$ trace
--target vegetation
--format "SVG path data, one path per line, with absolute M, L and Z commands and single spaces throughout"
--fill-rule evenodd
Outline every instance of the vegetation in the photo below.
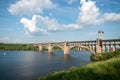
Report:
M 0 43 L 0 50 L 36 50 L 38 49 L 31 44 L 6 44 Z
M 43 46 L 42 50 L 44 51 L 48 51 L 48 48 L 44 46 Z
M 45 46 L 43 46 L 42 50 L 44 51 L 48 51 L 48 48 Z M 55 50 L 60 50 L 62 49 L 56 46 L 52 49 Z
M 105 52 L 107 53 L 103 52 L 98 54 L 92 54 L 91 56 L 91 60 L 94 61 L 102 61 L 107 60 L 111 58 L 116 57 L 119 55 L 120 55 L 120 50 L 116 50 L 118 51 L 110 52 Z
M 52 49 L 55 50 L 61 50 L 61 48 L 56 46 Z
M 99 54 L 95 55 L 92 55 L 92 58 L 97 57 L 95 56 L 99 55 L 99 57 L 102 57 L 98 60 L 102 60 L 102 61 L 94 62 L 91 63 L 87 65 L 80 67 L 71 67 L 68 71 L 64 71 L 64 70 L 48 74 L 45 76 L 34 79 L 35 80 L 120 80 L 120 75 L 119 77 L 120 73 L 120 50 L 119 50 L 115 52 L 101 53 L 101 55 Z M 105 60 L 104 62 L 103 60 Z

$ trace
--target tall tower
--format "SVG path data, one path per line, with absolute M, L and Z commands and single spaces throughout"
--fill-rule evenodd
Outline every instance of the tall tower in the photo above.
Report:
M 98 37 L 99 39 L 103 39 L 104 33 L 104 32 L 105 31 L 102 30 L 98 31 Z

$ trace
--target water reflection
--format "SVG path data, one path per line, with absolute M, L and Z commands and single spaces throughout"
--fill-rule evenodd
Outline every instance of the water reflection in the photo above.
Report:
M 51 60 L 54 54 L 55 53 L 48 53 L 48 59 Z
M 70 57 L 70 55 L 68 54 L 63 55 L 64 57 L 64 61 L 65 63 L 69 61 Z
M 4 55 L 5 57 L 6 53 L 5 51 L 3 55 Z
M 31 80 L 36 77 L 41 76 L 42 76 L 51 72 L 59 70 L 63 70 L 68 69 L 72 66 L 77 66 L 84 65 L 90 62 L 89 58 L 90 54 L 89 52 L 85 51 L 85 52 L 83 51 L 79 52 L 81 51 L 75 52 L 77 51 L 71 51 L 70 54 L 66 55 L 63 54 L 63 51 L 56 51 L 53 53 L 49 53 L 46 51 L 42 52 L 36 51 L 0 51 L 0 80 Z M 4 56 L 4 52 L 8 54 Z

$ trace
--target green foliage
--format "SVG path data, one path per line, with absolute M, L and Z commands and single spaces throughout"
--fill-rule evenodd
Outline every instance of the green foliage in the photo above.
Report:
M 48 48 L 44 46 L 43 49 L 43 51 L 47 51 L 48 49 Z
M 78 47 L 74 47 L 72 48 L 70 49 L 72 50 L 78 50 Z
M 102 61 L 107 60 L 111 58 L 116 57 L 119 55 L 120 55 L 120 50 L 119 50 L 112 52 L 108 52 L 104 53 L 104 52 L 97 54 L 92 54 L 91 56 L 91 60 L 94 61 Z
M 44 51 L 48 51 L 48 48 L 45 46 L 43 46 L 42 50 Z M 52 50 L 60 50 L 62 49 L 56 46 L 52 48 L 54 49 Z
M 0 50 L 36 50 L 38 49 L 31 44 L 2 44 L 1 42 L 0 46 Z
M 56 46 L 52 48 L 54 49 L 52 50 L 61 50 L 61 48 Z
M 33 79 L 36 80 L 120 80 L 120 75 L 119 77 L 120 73 L 120 57 L 116 58 L 114 58 L 104 61 L 98 62 L 94 62 L 89 64 L 85 66 L 79 67 L 72 67 L 67 71 L 62 71 L 51 73 L 45 76 L 39 78 Z

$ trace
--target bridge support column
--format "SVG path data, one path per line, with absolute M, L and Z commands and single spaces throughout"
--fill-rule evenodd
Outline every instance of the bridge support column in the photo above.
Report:
M 40 52 L 41 50 L 42 52 L 42 45 L 41 44 L 38 46 Z
M 102 51 L 102 49 L 100 45 L 100 39 L 98 37 L 96 41 L 97 42 L 96 45 L 96 53 L 101 53 Z
M 64 54 L 69 54 L 69 47 L 67 42 L 65 42 L 64 45 Z
M 49 53 L 52 53 L 52 47 L 51 43 L 49 43 L 48 50 Z

